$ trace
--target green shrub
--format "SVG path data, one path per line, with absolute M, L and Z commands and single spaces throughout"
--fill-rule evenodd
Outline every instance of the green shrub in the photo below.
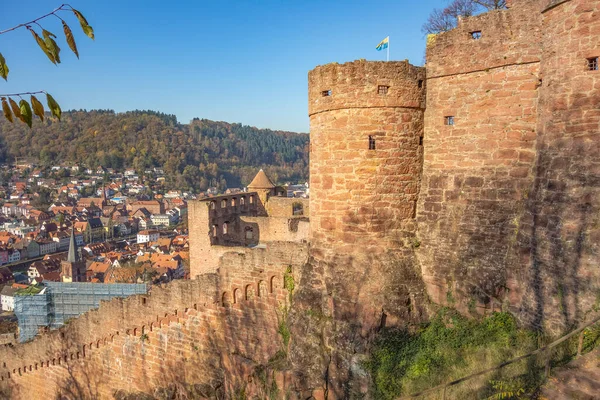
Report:
M 494 313 L 483 319 L 469 319 L 450 309 L 441 309 L 428 325 L 413 333 L 395 330 L 383 331 L 375 343 L 366 366 L 372 375 L 374 396 L 379 399 L 389 399 L 426 389 L 451 380 L 488 368 L 515 356 L 523 354 L 536 348 L 536 336 L 530 332 L 518 329 L 516 319 L 509 313 Z

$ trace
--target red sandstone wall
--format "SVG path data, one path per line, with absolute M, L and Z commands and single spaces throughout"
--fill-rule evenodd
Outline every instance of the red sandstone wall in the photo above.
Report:
M 296 307 L 294 330 L 302 338 L 301 351 L 292 352 L 292 361 L 306 372 L 306 380 L 311 381 L 316 376 L 328 376 L 329 394 L 335 398 L 345 398 L 365 395 L 368 384 L 349 371 L 367 351 L 365 345 L 382 326 L 404 327 L 425 320 L 424 294 L 412 250 L 416 225 L 414 220 L 422 158 L 421 142 L 425 94 L 425 70 L 404 62 L 368 62 L 361 60 L 341 65 L 335 63 L 317 67 L 309 73 L 309 109 L 311 133 L 310 170 L 310 262 L 301 271 Z M 316 324 L 303 315 L 304 310 L 328 317 L 327 323 Z M 325 353 L 319 351 L 317 345 L 322 342 L 332 351 Z M 369 136 L 375 139 L 375 149 L 369 149 Z M 387 94 L 378 93 L 379 86 L 388 86 Z M 329 96 L 323 96 L 323 91 L 331 91 Z M 315 356 L 304 349 L 312 349 Z
M 221 257 L 228 252 L 241 253 L 254 251 L 250 246 L 254 246 L 260 243 L 266 245 L 268 249 L 286 247 L 285 242 L 306 242 L 308 235 L 308 219 L 310 212 L 308 200 L 279 197 L 271 197 L 264 206 L 256 193 L 223 196 L 219 196 L 207 201 L 193 201 L 189 203 L 190 254 L 191 276 L 194 277 L 204 273 L 212 273 L 216 271 L 219 265 Z M 293 216 L 292 206 L 295 202 L 304 205 L 304 215 Z M 246 229 L 252 229 L 252 238 L 248 238 L 245 233 Z M 222 230 L 225 222 L 228 226 L 227 233 Z M 217 236 L 214 235 L 213 225 L 217 226 Z M 244 204 L 240 203 L 242 198 L 246 200 Z M 264 216 L 267 208 L 269 216 Z M 214 208 L 210 206 L 214 202 Z
M 291 375 L 285 371 L 266 368 L 266 383 L 257 378 L 255 368 L 262 365 L 263 369 L 278 351 L 287 351 L 278 332 L 284 309 L 290 303 L 289 291 L 283 288 L 285 266 L 267 265 L 239 270 L 239 260 L 232 259 L 224 264 L 218 282 L 215 276 L 205 276 L 200 280 L 174 282 L 162 288 L 154 287 L 150 296 L 139 296 L 103 303 L 99 311 L 91 311 L 63 328 L 16 347 L 0 349 L 0 388 L 10 390 L 14 399 L 52 398 L 59 393 L 73 399 L 89 398 L 110 399 L 117 391 L 153 393 L 154 389 L 175 384 L 197 384 L 209 393 L 211 388 L 220 387 L 221 392 L 232 397 L 244 387 L 247 395 L 266 396 L 266 390 L 274 379 L 280 389 L 277 398 L 282 398 Z
M 366 62 L 362 60 L 341 65 L 331 64 L 318 67 L 309 73 L 309 110 L 311 129 L 311 152 L 310 157 L 311 179 L 311 243 L 313 252 L 337 252 L 346 254 L 358 251 L 382 251 L 392 244 L 403 246 L 405 238 L 414 231 L 413 218 L 418 189 L 421 154 L 420 140 L 423 124 L 424 88 L 424 70 L 404 62 Z M 390 86 L 386 95 L 378 93 L 378 85 Z M 369 150 L 369 135 L 375 139 L 376 150 Z M 331 96 L 323 96 L 321 92 L 331 90 Z
M 293 198 L 273 196 L 269 198 L 266 207 L 267 214 L 271 217 L 293 217 L 293 205 L 296 203 L 301 204 L 303 208 L 303 212 L 301 216 L 308 218 L 310 215 L 310 203 L 308 199 L 300 198 Z
M 539 68 L 541 35 L 541 4 L 536 1 L 520 1 L 508 10 L 501 10 L 465 19 L 455 30 L 438 35 L 429 42 L 427 50 L 427 105 L 425 119 L 423 175 L 417 213 L 419 245 L 417 253 L 431 299 L 437 303 L 452 303 L 465 310 L 469 303 L 479 305 L 490 302 L 490 296 L 501 298 L 507 286 L 511 285 L 507 271 L 508 258 L 514 253 L 519 217 L 522 213 L 534 172 L 538 91 L 540 76 Z M 474 41 L 468 32 L 482 31 L 482 38 Z M 454 126 L 445 125 L 445 116 L 454 116 Z
M 598 71 L 586 71 L 586 59 L 600 55 L 599 41 L 600 25 L 597 0 L 545 1 L 514 1 L 512 8 L 466 19 L 453 31 L 438 35 L 430 41 L 427 52 L 428 85 L 424 141 L 425 148 L 423 174 L 418 210 L 419 248 L 417 252 L 430 297 L 436 302 L 454 304 L 463 309 L 476 305 L 498 308 L 504 303 L 531 325 L 552 330 L 566 329 L 585 315 L 596 302 L 600 279 L 597 272 L 600 204 L 597 136 L 600 128 Z M 455 116 L 455 126 L 444 126 L 444 116 Z M 481 40 L 473 40 L 468 33 L 482 30 Z
M 309 223 L 308 218 L 292 218 L 270 217 L 244 217 L 242 219 L 244 223 L 257 227 L 260 237 L 261 243 L 273 241 L 283 241 L 281 240 L 296 242 L 307 241 L 309 234 Z
M 59 390 L 82 391 L 103 399 L 118 389 L 147 391 L 173 382 L 220 383 L 232 394 L 246 382 L 248 393 L 266 397 L 255 370 L 282 348 L 277 328 L 289 293 L 277 287 L 288 264 L 293 266 L 296 288 L 290 313 L 292 337 L 288 355 L 295 372 L 274 370 L 278 387 L 294 388 L 295 397 L 323 396 L 322 383 L 326 379 L 329 397 L 342 398 L 363 389 L 357 369 L 371 336 L 382 326 L 401 326 L 422 321 L 426 316 L 424 295 L 409 243 L 417 252 L 432 300 L 467 308 L 470 301 L 490 302 L 490 296 L 518 305 L 522 319 L 536 325 L 569 325 L 590 309 L 600 286 L 598 271 L 600 160 L 597 138 L 600 127 L 600 74 L 585 70 L 583 58 L 599 55 L 600 13 L 597 0 L 560 1 L 542 14 L 542 3 L 515 0 L 513 8 L 465 20 L 457 30 L 439 36 L 428 46 L 428 107 L 425 119 L 423 176 L 417 211 L 418 237 L 412 237 L 415 227 L 409 205 L 417 198 L 423 92 L 416 89 L 424 71 L 402 63 L 355 63 L 319 67 L 309 75 L 312 150 L 311 165 L 312 260 L 305 264 L 308 248 L 294 243 L 268 243 L 265 250 L 212 246 L 218 273 L 193 281 L 173 283 L 166 288 L 155 288 L 145 302 L 139 297 L 108 302 L 61 330 L 22 346 L 0 350 L 0 387 L 13 386 L 14 398 L 40 398 Z M 191 221 L 209 221 L 204 205 L 190 204 Z M 203 228 L 191 223 L 191 246 L 196 258 L 205 256 L 194 242 Z M 376 153 L 368 153 L 365 135 L 380 134 Z M 380 97 L 374 90 L 380 83 L 391 86 L 388 97 Z M 482 41 L 472 42 L 467 33 L 482 29 Z M 444 115 L 455 115 L 455 126 L 443 125 Z M 322 90 L 332 90 L 332 96 L 321 97 Z
M 567 329 L 579 320 L 597 304 L 600 287 L 600 273 L 598 267 L 600 263 L 600 131 L 600 71 L 588 71 L 586 58 L 600 56 L 600 2 L 593 0 L 573 0 L 564 2 L 553 2 L 556 6 L 543 12 L 543 48 L 541 70 L 543 81 L 540 94 L 536 164 L 525 213 L 521 221 L 518 235 L 520 250 L 518 264 L 527 267 L 514 274 L 526 287 L 521 293 L 523 318 L 533 324 L 553 328 Z
M 540 13 L 547 0 L 514 0 L 510 10 L 496 10 L 472 17 L 465 18 L 451 31 L 429 36 L 427 48 L 427 77 L 430 84 L 432 78 L 443 76 L 457 75 L 475 71 L 484 71 L 508 65 L 517 65 L 540 62 L 541 36 L 541 19 Z M 475 31 L 482 31 L 481 39 L 475 41 L 470 34 Z M 430 95 L 431 87 L 428 87 L 427 96 Z
M 261 208 L 257 193 L 249 193 L 215 197 L 209 201 L 190 201 L 188 208 L 188 221 L 190 237 L 190 253 L 191 277 L 195 277 L 201 274 L 215 272 L 222 252 L 214 251 L 213 248 L 238 246 L 242 248 L 250 244 L 258 244 L 258 231 L 253 239 L 247 239 L 245 235 L 246 224 L 241 220 L 241 216 L 256 216 Z M 225 234 L 223 227 L 226 222 L 228 228 Z M 216 236 L 213 228 L 216 224 Z

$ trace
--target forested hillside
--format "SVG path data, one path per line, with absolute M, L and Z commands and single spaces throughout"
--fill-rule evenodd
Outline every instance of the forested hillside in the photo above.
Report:
M 179 124 L 175 116 L 149 111 L 137 111 L 118 113 L 110 110 L 64 112 L 61 122 L 35 120 L 32 129 L 21 123 L 12 124 L 0 118 L 0 162 L 12 162 L 17 157 L 25 157 L 46 166 L 67 163 L 75 163 L 94 168 L 101 166 L 117 169 L 134 168 L 140 173 L 149 168 L 159 167 L 164 169 L 167 188 L 200 191 L 212 186 L 226 187 L 237 187 L 248 184 L 259 168 L 263 168 L 277 182 L 291 181 L 295 182 L 308 179 L 308 135 L 289 132 L 274 131 L 235 124 L 196 119 L 189 124 Z

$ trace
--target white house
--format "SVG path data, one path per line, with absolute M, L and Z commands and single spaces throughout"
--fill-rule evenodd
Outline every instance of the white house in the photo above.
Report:
M 35 263 L 31 264 L 27 271 L 27 275 L 29 280 L 29 282 L 33 282 L 34 279 L 50 271 L 40 262 L 33 262 Z
M 70 236 L 67 232 L 63 231 L 58 231 L 60 232 L 56 232 L 52 237 L 52 240 L 57 243 L 58 247 L 58 251 L 60 251 L 67 250 L 69 246 L 70 240 Z
M 18 289 L 11 287 L 13 286 L 5 285 L 0 293 L 0 302 L 2 311 L 14 311 L 14 297 L 15 293 Z
M 37 241 L 40 247 L 40 255 L 43 255 L 57 252 L 58 250 L 59 243 L 52 240 L 39 240 Z
M 138 223 L 138 228 L 144 230 L 148 230 L 154 227 L 154 226 L 151 219 L 147 218 L 140 218 L 139 222 Z
M 171 217 L 167 214 L 152 214 L 151 217 L 152 224 L 155 226 L 164 226 L 168 227 L 171 223 Z
M 2 213 L 8 216 L 15 215 L 16 213 L 16 205 L 12 203 L 5 203 L 2 208 Z
M 182 196 L 181 191 L 174 190 L 170 190 L 163 196 L 166 198 L 179 198 Z
M 157 241 L 159 238 L 159 232 L 155 230 L 144 230 L 137 233 L 137 242 L 138 244 L 151 242 Z

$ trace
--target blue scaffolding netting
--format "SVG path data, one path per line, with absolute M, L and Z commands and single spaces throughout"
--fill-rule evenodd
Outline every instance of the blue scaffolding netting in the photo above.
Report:
M 138 294 L 146 294 L 148 290 L 147 284 L 118 284 L 45 282 L 43 290 L 39 294 L 16 295 L 14 311 L 18 319 L 20 342 L 28 341 L 37 335 L 40 328 L 45 327 L 52 329 L 62 326 L 65 322 L 99 306 L 101 300 L 109 300 L 116 297 L 122 298 Z

